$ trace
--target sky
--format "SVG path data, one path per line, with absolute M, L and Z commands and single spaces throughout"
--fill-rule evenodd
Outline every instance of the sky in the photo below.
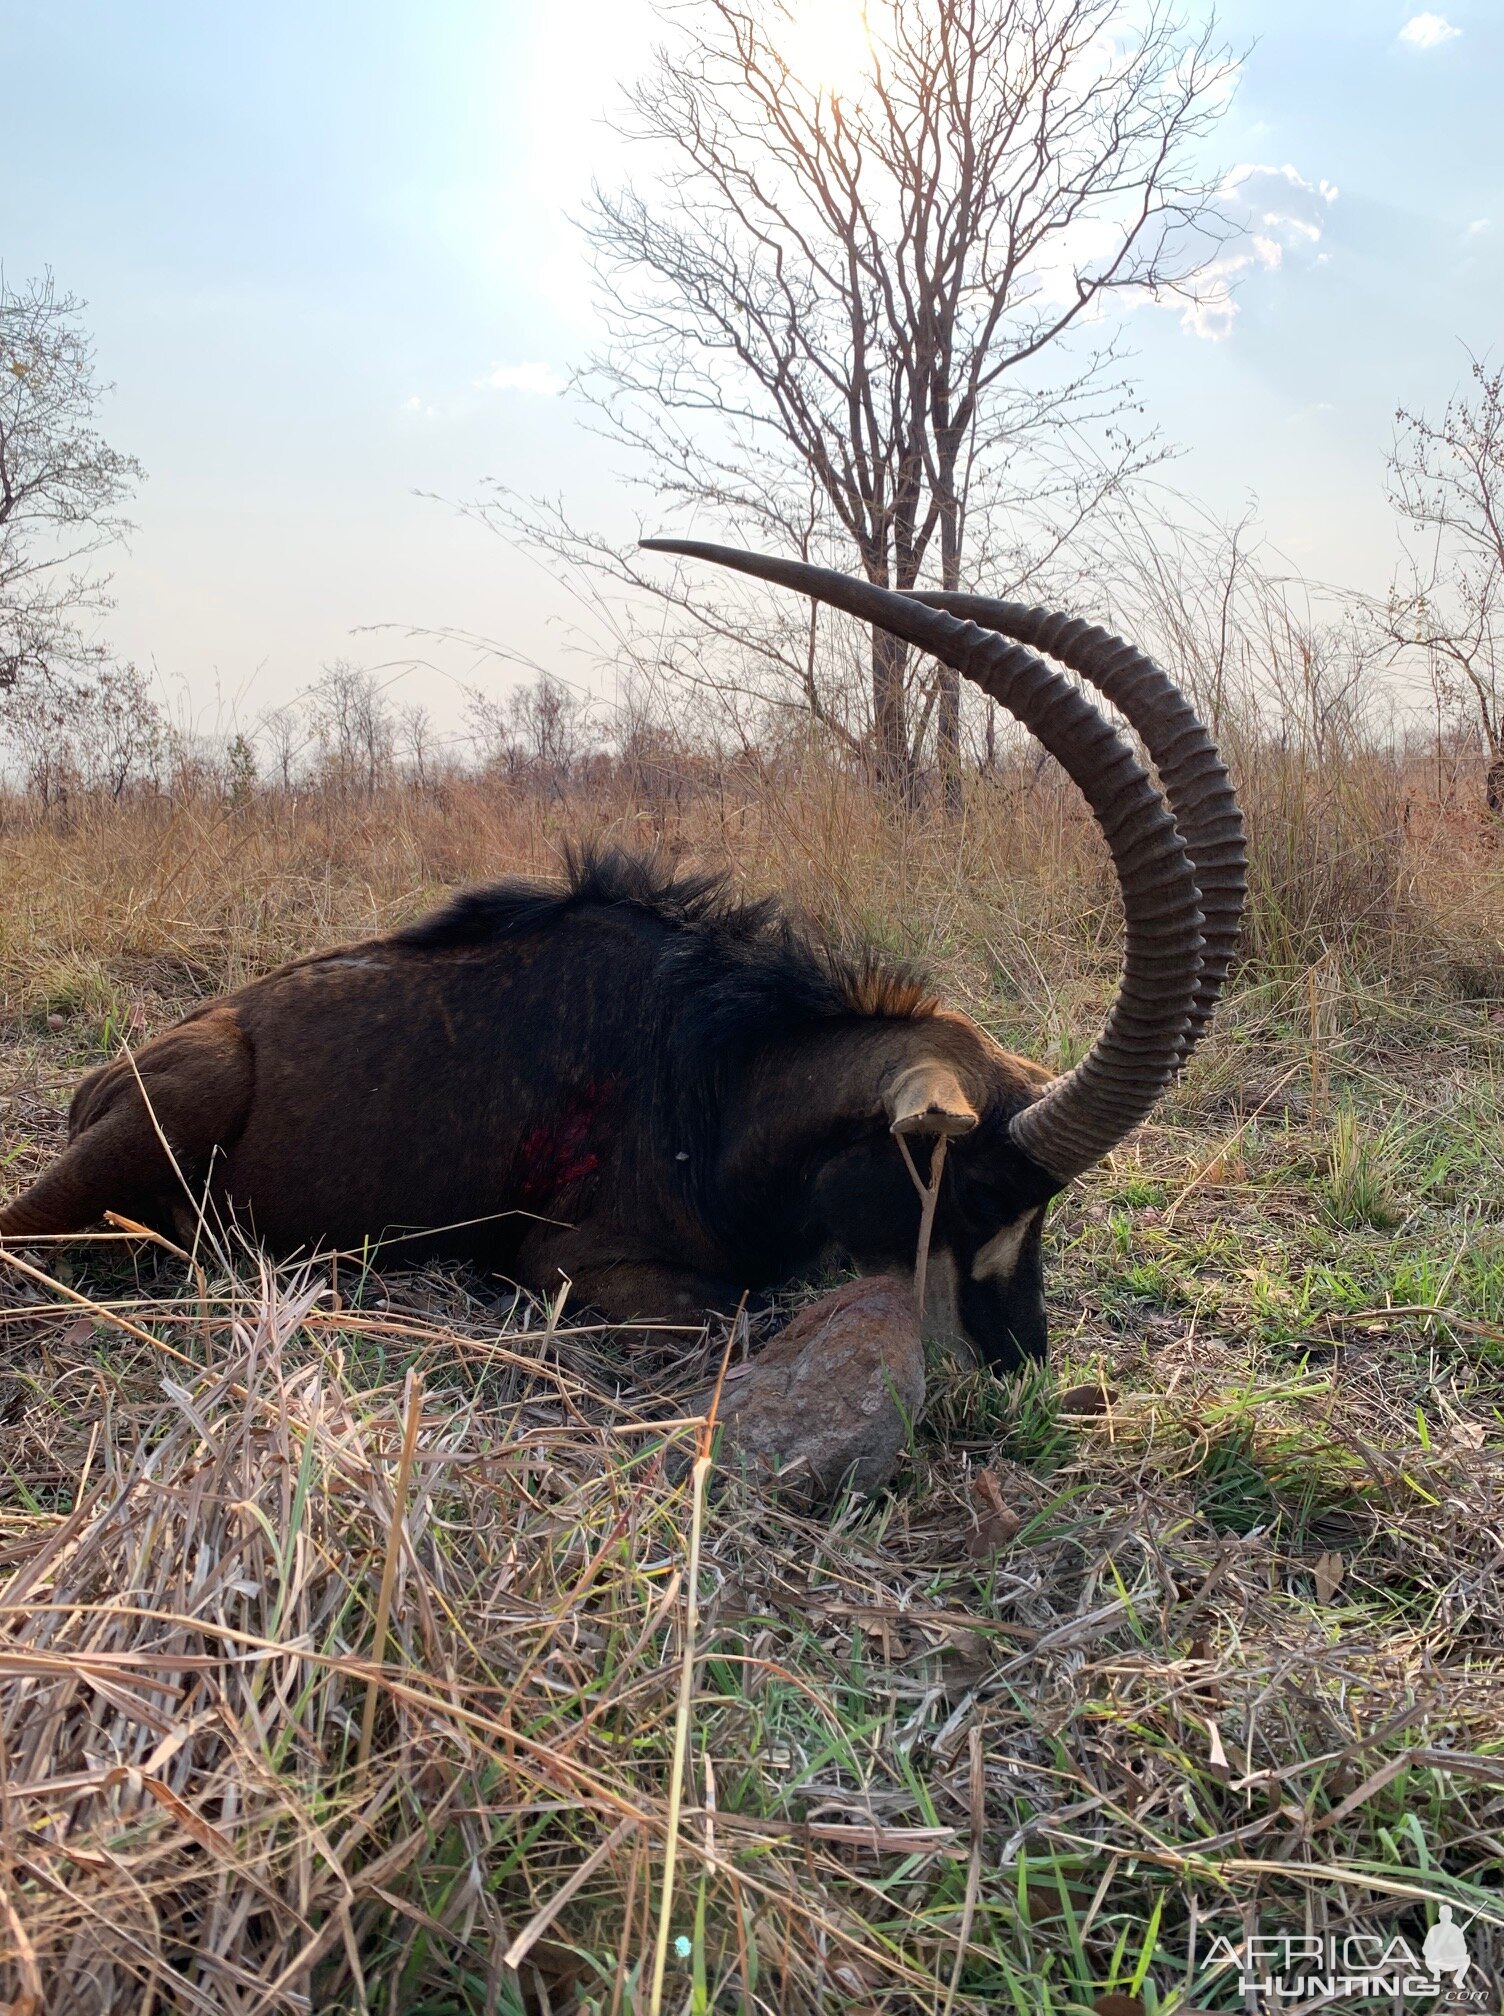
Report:
M 536 565 L 451 508 L 488 480 L 563 498 L 576 518 L 623 538 L 636 528 L 636 502 L 563 384 L 600 335 L 573 215 L 595 174 L 614 182 L 629 164 L 602 117 L 643 64 L 655 33 L 648 0 L 264 0 L 253 10 L 186 0 L 0 0 L 0 64 L 10 79 L 0 258 L 11 281 L 47 268 L 86 302 L 108 398 L 106 436 L 147 466 L 129 549 L 116 554 L 111 645 L 155 673 L 178 717 L 223 726 L 298 694 L 332 658 L 379 665 L 411 653 L 406 631 L 444 628 L 480 634 L 579 680 L 565 598 Z M 1446 0 L 1445 12 L 1382 0 L 1225 0 L 1220 25 L 1248 60 L 1212 148 L 1240 235 L 1224 249 L 1227 300 L 1197 314 L 1142 307 L 1124 331 L 1148 419 L 1181 451 L 1173 481 L 1222 514 L 1256 507 L 1272 546 L 1312 578 L 1382 593 L 1398 551 L 1381 478 L 1396 405 L 1439 407 L 1504 324 L 1504 153 L 1498 135 L 1504 36 L 1502 0 Z M 502 692 L 515 671 L 449 654 L 444 671 L 410 674 L 400 694 L 457 719 L 455 672 Z

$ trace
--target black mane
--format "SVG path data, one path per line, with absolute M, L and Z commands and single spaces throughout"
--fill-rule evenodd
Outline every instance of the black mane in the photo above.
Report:
M 911 969 L 881 962 L 873 952 L 848 958 L 806 926 L 794 922 L 776 898 L 741 899 L 734 892 L 727 872 L 678 873 L 660 857 L 607 848 L 569 846 L 565 855 L 566 878 L 562 886 L 514 878 L 460 892 L 441 908 L 393 934 L 391 942 L 416 952 L 476 948 L 512 937 L 545 933 L 593 909 L 627 909 L 663 933 L 660 971 L 680 1001 L 693 1001 L 698 1034 L 717 1046 L 753 1029 L 852 1015 L 899 1020 L 930 1012 L 934 1001 L 922 977 Z

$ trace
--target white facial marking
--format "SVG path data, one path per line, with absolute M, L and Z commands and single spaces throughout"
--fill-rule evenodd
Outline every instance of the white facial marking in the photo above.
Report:
M 972 1274 L 975 1280 L 995 1279 L 1008 1280 L 1014 1272 L 1025 1240 L 1039 1215 L 1038 1211 L 1030 1211 L 995 1235 L 979 1249 L 973 1261 Z

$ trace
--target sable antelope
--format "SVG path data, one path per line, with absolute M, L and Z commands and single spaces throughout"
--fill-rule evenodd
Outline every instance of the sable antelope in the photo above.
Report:
M 653 541 L 654 548 L 711 560 L 803 592 L 885 629 L 966 674 L 1030 728 L 1084 792 L 1111 850 L 1125 903 L 1126 947 L 1119 993 L 1088 1055 L 1059 1079 L 1007 1051 L 903 973 L 840 958 L 768 903 L 736 903 L 715 877 L 676 878 L 630 856 L 576 854 L 563 889 L 508 882 L 460 895 L 439 913 L 383 938 L 307 957 L 193 1013 L 145 1047 L 85 1079 L 70 1109 L 70 1146 L 27 1192 L 0 1211 L 0 1237 L 69 1233 L 112 1211 L 164 1228 L 194 1219 L 202 1200 L 279 1252 L 402 1239 L 395 1251 L 467 1253 L 542 1291 L 571 1280 L 574 1296 L 616 1319 L 676 1319 L 796 1277 L 834 1249 L 868 1272 L 911 1265 L 921 1207 L 893 1135 L 949 1142 L 932 1234 L 929 1325 L 964 1337 L 999 1370 L 1045 1352 L 1040 1232 L 1045 1204 L 1143 1120 L 1207 1025 L 1234 951 L 1244 890 L 1242 823 L 1224 766 L 1188 703 L 1149 659 L 1099 628 L 984 597 L 899 595 L 827 570 L 689 542 Z M 1096 684 L 1142 738 L 1165 796 L 1115 729 L 1032 645 Z

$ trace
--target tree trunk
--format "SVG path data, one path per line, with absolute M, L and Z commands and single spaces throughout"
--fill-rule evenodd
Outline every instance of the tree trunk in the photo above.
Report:
M 937 752 L 946 817 L 958 817 L 962 809 L 962 790 L 960 728 L 960 675 L 953 667 L 939 667 L 940 682 L 937 713 Z M 939 509 L 941 541 L 942 588 L 948 592 L 960 589 L 961 528 L 959 503 L 955 486 L 955 465 L 957 444 L 942 444 L 939 471 Z
M 914 768 L 909 747 L 904 688 L 906 647 L 889 633 L 873 630 L 871 641 L 872 704 L 877 778 L 881 787 L 906 804 L 911 804 L 914 792 Z
M 889 632 L 873 628 L 870 647 L 873 746 L 876 778 L 882 791 L 909 808 L 915 800 L 916 769 L 915 754 L 911 749 L 906 688 L 907 646 Z M 907 583 L 904 578 L 903 527 L 889 528 L 882 541 L 863 542 L 863 573 L 875 586 L 903 588 L 912 584 L 912 568 Z M 885 540 L 890 535 L 900 550 L 896 568 L 890 571 L 890 551 Z

